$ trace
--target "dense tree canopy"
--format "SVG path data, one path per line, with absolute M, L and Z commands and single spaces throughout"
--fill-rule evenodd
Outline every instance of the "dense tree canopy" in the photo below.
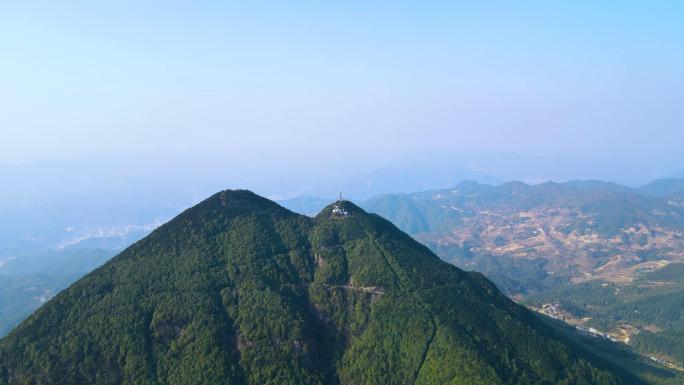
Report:
M 379 216 L 367 214 L 346 200 L 325 208 L 315 219 L 298 215 L 247 191 L 224 191 L 189 209 L 55 297 L 0 342 L 0 384 L 414 384 L 623 384 L 634 380 L 616 375 L 613 370 L 566 340 L 531 313 L 510 301 L 479 273 L 468 273 L 448 264 Z

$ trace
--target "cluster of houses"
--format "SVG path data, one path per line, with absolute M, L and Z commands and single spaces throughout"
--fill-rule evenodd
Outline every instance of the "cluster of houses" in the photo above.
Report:
M 607 333 L 601 331 L 592 327 L 587 328 L 579 325 L 575 325 L 576 329 L 581 332 L 592 336 L 597 337 L 603 338 L 609 340 L 613 342 L 620 342 L 620 341 L 611 335 Z

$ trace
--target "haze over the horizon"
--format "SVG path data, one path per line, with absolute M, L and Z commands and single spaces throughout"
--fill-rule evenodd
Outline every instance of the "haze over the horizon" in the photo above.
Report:
M 100 154 L 126 154 L 152 151 L 214 149 L 258 154 L 313 149 L 328 157 L 357 153 L 389 158 L 427 149 L 502 152 L 573 157 L 644 159 L 663 164 L 679 159 L 684 141 L 684 24 L 684 3 L 676 1 L 571 2 L 566 4 L 543 2 L 376 2 L 336 3 L 280 2 L 244 3 L 198 2 L 98 2 L 91 4 L 9 1 L 0 5 L 0 118 L 0 163 L 22 163 Z

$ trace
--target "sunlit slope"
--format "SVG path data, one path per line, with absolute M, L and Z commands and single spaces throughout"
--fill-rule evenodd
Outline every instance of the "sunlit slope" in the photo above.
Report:
M 343 200 L 327 207 L 315 219 L 298 215 L 248 191 L 222 191 L 180 215 L 55 297 L 0 342 L 0 384 L 223 384 L 631 384 L 635 380 L 620 376 L 602 362 L 570 344 L 530 312 L 508 300 L 483 275 L 465 272 L 443 261 L 388 222 Z

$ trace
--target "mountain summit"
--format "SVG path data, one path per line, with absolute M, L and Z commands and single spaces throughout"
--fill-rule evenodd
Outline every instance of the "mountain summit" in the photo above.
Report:
M 223 191 L 190 208 L 55 297 L 0 342 L 0 384 L 515 384 L 624 384 L 624 380 L 564 341 L 534 315 L 506 298 L 483 275 L 465 272 L 445 262 L 385 220 L 346 201 L 334 202 L 314 218 L 298 215 L 248 191 Z

